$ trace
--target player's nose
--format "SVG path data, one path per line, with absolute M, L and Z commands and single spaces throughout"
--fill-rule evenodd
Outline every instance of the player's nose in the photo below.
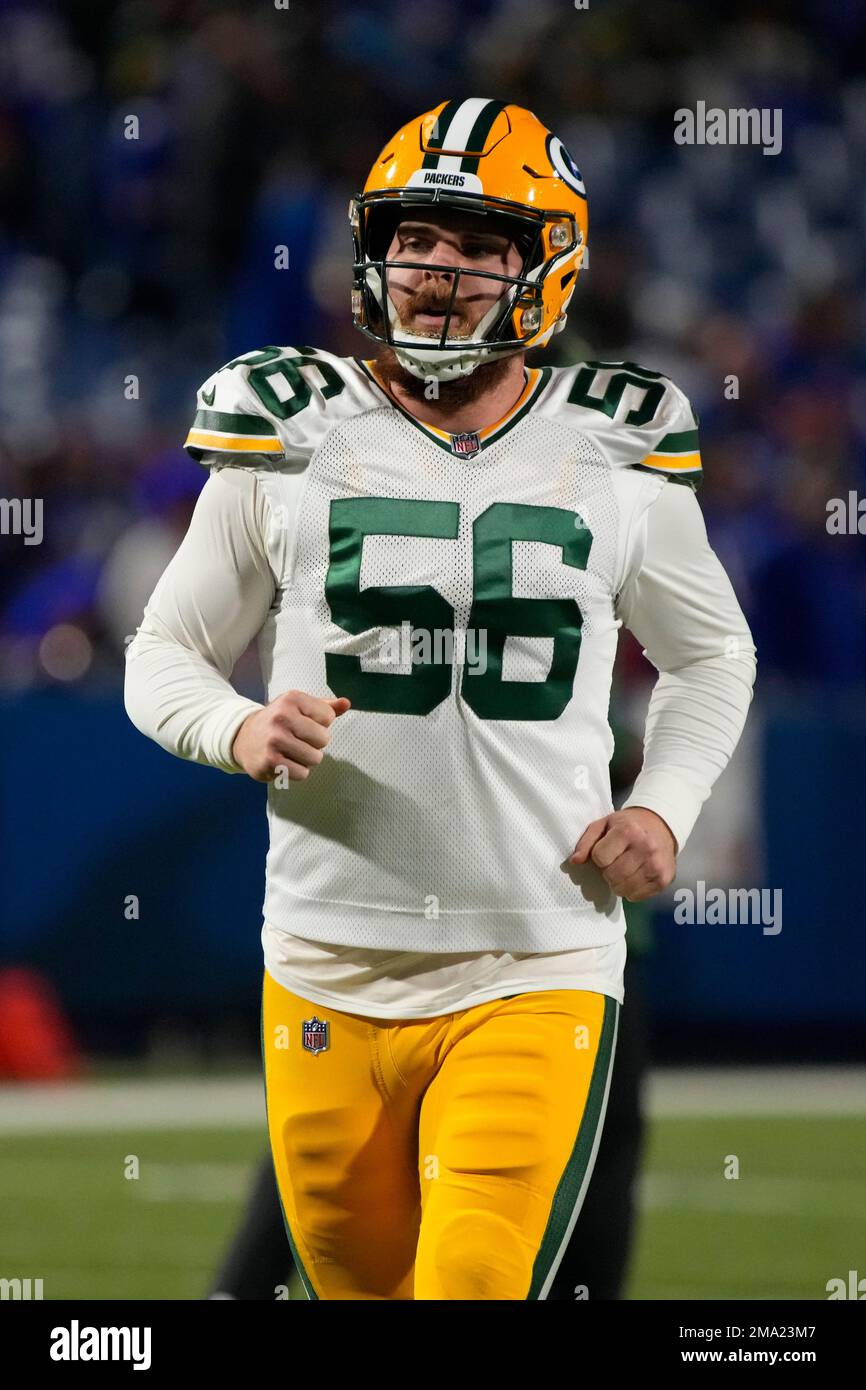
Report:
M 437 241 L 430 254 L 428 264 L 432 264 L 443 269 L 428 273 L 440 275 L 445 274 L 450 274 L 457 263 L 457 254 L 454 247 L 443 241 Z

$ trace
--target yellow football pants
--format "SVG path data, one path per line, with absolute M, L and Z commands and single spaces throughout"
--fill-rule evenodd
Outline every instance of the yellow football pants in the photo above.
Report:
M 403 1020 L 369 1019 L 313 1004 L 279 986 L 266 971 L 263 990 L 262 1041 L 270 1140 L 288 1237 L 309 1299 L 525 1300 L 546 1297 L 589 1184 L 604 1118 L 615 1047 L 619 1004 L 603 994 L 572 989 L 524 993 L 439 1017 Z

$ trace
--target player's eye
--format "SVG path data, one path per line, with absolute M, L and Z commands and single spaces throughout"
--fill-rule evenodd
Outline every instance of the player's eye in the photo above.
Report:
M 485 258 L 496 255 L 500 249 L 492 244 L 480 243 L 464 244 L 463 251 L 466 256 L 475 259 Z

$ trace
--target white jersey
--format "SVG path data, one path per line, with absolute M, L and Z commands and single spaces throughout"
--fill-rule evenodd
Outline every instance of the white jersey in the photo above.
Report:
M 670 478 L 695 481 L 700 471 L 695 418 L 684 395 L 666 378 L 628 363 L 583 363 L 567 369 L 527 369 L 524 394 L 504 419 L 477 435 L 450 436 L 401 411 L 378 383 L 372 365 L 304 348 L 271 348 L 239 358 L 204 382 L 186 448 L 206 465 L 242 467 L 253 474 L 267 511 L 267 553 L 274 580 L 274 599 L 258 638 L 268 700 L 288 690 L 349 697 L 353 708 L 334 723 L 326 758 L 306 781 L 268 786 L 270 834 L 264 918 L 273 932 L 346 947 L 427 953 L 548 953 L 614 943 L 624 932 L 623 907 L 595 867 L 566 863 L 585 825 L 612 810 L 608 767 L 613 743 L 607 716 L 621 594 L 640 571 L 642 519 Z M 656 802 L 650 788 L 639 803 L 659 810 L 682 841 L 709 786 L 680 825 L 666 812 L 664 769 Z M 733 600 L 734 628 L 750 649 L 748 630 Z

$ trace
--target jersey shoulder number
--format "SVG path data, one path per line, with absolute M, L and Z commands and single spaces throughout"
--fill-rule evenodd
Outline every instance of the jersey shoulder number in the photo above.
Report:
M 698 418 L 686 395 L 668 377 L 632 362 L 584 361 L 560 372 L 556 404 L 563 417 L 589 435 L 611 466 L 634 468 L 661 474 L 697 489 L 700 484 L 702 467 L 698 435 Z
M 336 420 L 366 407 L 366 380 L 352 359 L 344 359 L 313 348 L 271 346 L 238 356 L 210 376 L 198 390 L 196 413 L 183 447 L 192 457 L 206 465 L 264 455 L 273 459 L 307 459 Z

